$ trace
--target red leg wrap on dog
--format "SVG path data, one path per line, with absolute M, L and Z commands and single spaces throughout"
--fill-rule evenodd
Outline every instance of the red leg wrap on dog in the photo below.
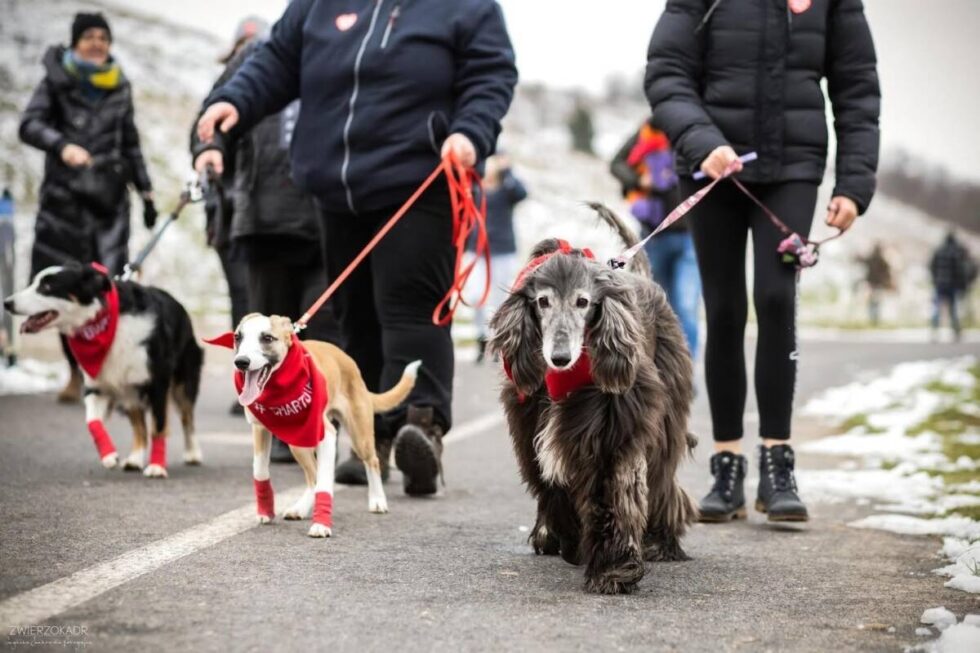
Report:
M 312 519 L 313 523 L 321 524 L 332 528 L 332 506 L 333 502 L 332 495 L 327 492 L 315 492 L 315 499 L 314 510 Z
M 151 439 L 151 449 L 149 463 L 151 465 L 155 465 L 166 468 L 166 438 L 162 437 L 155 437 Z
M 87 423 L 88 428 L 92 438 L 97 448 L 100 458 L 104 458 L 108 455 L 117 452 L 112 440 L 104 426 L 102 420 L 92 420 Z
M 273 518 L 275 513 L 274 506 L 274 492 L 271 484 L 271 480 L 267 479 L 262 481 L 253 479 L 258 515 Z

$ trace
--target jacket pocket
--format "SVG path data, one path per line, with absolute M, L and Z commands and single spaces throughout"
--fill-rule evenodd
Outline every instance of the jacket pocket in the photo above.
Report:
M 427 120 L 427 132 L 430 146 L 437 155 L 441 154 L 442 145 L 448 136 L 449 128 L 449 121 L 445 114 L 441 111 L 431 111 Z

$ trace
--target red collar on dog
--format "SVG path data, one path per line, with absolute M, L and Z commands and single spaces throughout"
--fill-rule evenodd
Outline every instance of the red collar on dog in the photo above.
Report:
M 93 379 L 98 376 L 112 346 L 118 325 L 119 311 L 119 302 L 118 291 L 114 283 L 110 279 L 110 290 L 102 296 L 103 307 L 95 317 L 81 326 L 67 340 L 71 352 L 83 370 Z M 108 269 L 97 263 L 93 263 L 91 267 L 108 276 Z
M 274 435 L 289 445 L 308 448 L 315 447 L 325 435 L 324 414 L 329 398 L 326 379 L 313 363 L 312 357 L 294 333 L 291 345 L 284 360 L 268 381 L 259 397 L 248 407 L 254 418 Z M 204 342 L 233 349 L 233 334 L 227 333 Z M 232 375 L 236 390 L 240 393 L 244 385 L 244 374 L 236 369 Z
M 545 383 L 548 394 L 552 401 L 561 401 L 583 387 L 593 383 L 593 378 L 591 372 L 591 363 L 587 349 L 583 349 L 580 356 L 573 367 L 567 370 L 558 371 L 554 370 L 548 370 L 545 375 Z M 510 363 L 504 360 L 504 370 L 507 377 L 513 384 L 513 378 Z M 527 396 L 519 391 L 518 400 L 523 403 Z
M 548 370 L 545 375 L 545 383 L 549 397 L 554 401 L 561 401 L 583 387 L 593 383 L 591 371 L 591 363 L 587 349 L 583 348 L 581 354 L 573 367 L 567 370 Z M 559 249 L 533 259 L 520 271 L 511 291 L 516 291 L 523 287 L 527 277 L 552 257 L 557 254 L 569 254 L 574 250 L 566 240 L 559 240 Z M 503 363 L 505 374 L 513 384 L 513 378 L 510 363 L 505 359 Z M 584 248 L 580 251 L 585 258 L 594 259 L 594 255 L 588 248 Z M 527 398 L 523 393 L 519 393 L 519 401 L 523 402 Z

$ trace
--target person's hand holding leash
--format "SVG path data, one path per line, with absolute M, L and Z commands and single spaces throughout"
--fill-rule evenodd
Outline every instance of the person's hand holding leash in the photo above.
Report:
M 143 203 L 144 207 L 143 214 L 143 221 L 145 226 L 148 230 L 152 230 L 156 223 L 158 212 L 155 205 L 152 193 L 147 193 L 143 195 Z
M 828 226 L 834 227 L 843 232 L 850 228 L 858 215 L 858 209 L 854 201 L 847 197 L 843 196 L 834 196 L 829 204 L 827 211 L 827 216 L 825 221 Z
M 80 167 L 90 165 L 92 161 L 90 153 L 84 148 L 78 145 L 68 143 L 62 149 L 60 155 L 64 163 L 71 167 Z
M 475 167 L 477 160 L 477 154 L 474 146 L 468 137 L 460 133 L 453 133 L 444 142 L 441 152 L 441 156 L 445 157 L 450 151 L 454 153 L 460 164 L 467 168 Z
M 211 149 L 201 152 L 195 159 L 193 165 L 195 171 L 200 175 L 206 174 L 208 168 L 211 167 L 216 175 L 221 175 L 223 172 L 223 155 L 221 151 L 216 149 Z
M 229 102 L 218 102 L 208 107 L 199 120 L 197 126 L 197 133 L 200 140 L 205 143 L 212 143 L 216 126 L 223 133 L 229 132 L 238 122 L 240 117 L 237 108 Z
M 719 147 L 712 151 L 702 163 L 700 167 L 701 171 L 708 177 L 713 180 L 723 176 L 728 167 L 733 165 L 732 172 L 739 172 L 743 169 L 743 165 L 737 154 L 732 147 L 726 145 Z

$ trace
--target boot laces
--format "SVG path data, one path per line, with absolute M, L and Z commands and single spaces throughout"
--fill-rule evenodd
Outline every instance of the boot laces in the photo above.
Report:
M 713 457 L 711 461 L 712 470 L 712 474 L 714 478 L 714 484 L 712 488 L 712 492 L 717 492 L 727 499 L 731 499 L 732 497 L 739 469 L 739 462 L 737 457 L 732 454 L 724 454 L 717 457 Z
M 765 456 L 767 471 L 771 485 L 774 491 L 781 492 L 789 491 L 796 492 L 797 488 L 794 472 L 794 464 L 792 452 L 778 458 L 773 457 L 771 450 L 766 449 Z

